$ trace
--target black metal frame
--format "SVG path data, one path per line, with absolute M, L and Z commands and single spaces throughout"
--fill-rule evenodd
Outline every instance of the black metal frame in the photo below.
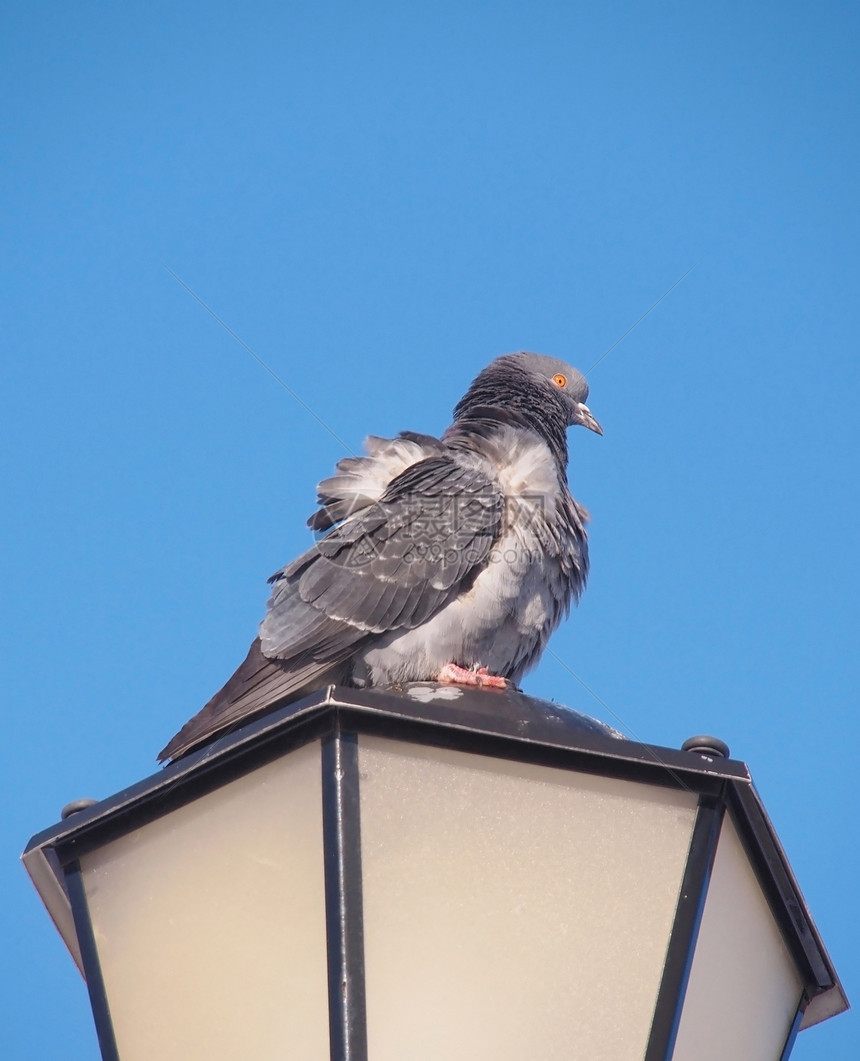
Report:
M 684 875 L 682 881 L 654 1016 L 644 1061 L 671 1061 L 681 1017 L 685 995 L 706 897 L 717 849 L 725 808 L 723 800 L 710 796 L 700 798 Z
M 79 942 L 86 981 L 100 1049 L 103 1061 L 120 1061 L 109 1005 L 91 922 L 79 863 L 76 859 L 66 867 L 65 878 Z
M 804 982 L 804 992 L 799 1004 L 801 1018 L 798 1031 L 842 1010 L 838 1007 L 839 999 L 847 1009 L 844 993 L 805 902 L 794 878 L 779 840 L 754 787 L 751 783 L 747 786 L 732 786 L 727 793 L 727 802 L 739 836 L 782 931 L 783 937 Z
M 807 1005 L 807 1001 L 804 994 L 801 999 L 798 1009 L 790 1027 L 787 1036 L 779 1061 L 788 1061 L 803 1020 L 804 1015 Z
M 71 907 L 103 1055 L 106 1061 L 119 1061 L 78 864 L 81 855 L 314 739 L 322 741 L 323 811 L 331 1061 L 367 1061 L 357 736 L 364 733 L 685 790 L 699 795 L 699 805 L 645 1061 L 670 1061 L 721 823 L 729 810 L 804 981 L 804 997 L 794 1035 L 808 1002 L 826 1016 L 847 1007 L 844 994 L 743 762 L 628 742 L 602 724 L 555 704 L 510 691 L 462 690 L 458 699 L 434 698 L 434 686 L 422 687 L 419 700 L 412 697 L 415 687 L 387 691 L 330 688 L 257 719 L 113 797 L 84 810 L 33 838 L 22 857 L 51 909 L 64 894 Z M 54 875 L 60 887 L 43 887 Z M 65 920 L 52 911 L 58 926 Z
M 322 747 L 322 787 L 328 962 L 330 1050 L 333 1061 L 367 1061 L 367 1049 L 360 822 L 360 805 L 357 734 L 343 733 L 338 726 L 332 734 L 324 739 Z

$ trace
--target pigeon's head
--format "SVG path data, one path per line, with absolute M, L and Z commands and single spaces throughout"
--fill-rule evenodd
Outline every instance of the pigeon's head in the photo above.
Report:
M 553 442 L 555 449 L 562 451 L 566 460 L 565 432 L 569 426 L 580 425 L 602 435 L 602 428 L 585 403 L 588 396 L 588 386 L 583 374 L 561 360 L 528 351 L 501 356 L 492 362 L 478 375 L 454 411 L 455 421 L 485 414 L 488 409 L 511 410 L 526 420 Z
M 532 385 L 538 393 L 546 392 L 559 399 L 567 414 L 567 426 L 581 425 L 598 434 L 603 435 L 602 428 L 585 403 L 588 397 L 589 389 L 585 377 L 575 368 L 557 359 L 537 353 L 524 352 L 500 357 L 485 370 L 489 371 L 499 365 L 503 371 L 520 370 L 528 374 Z

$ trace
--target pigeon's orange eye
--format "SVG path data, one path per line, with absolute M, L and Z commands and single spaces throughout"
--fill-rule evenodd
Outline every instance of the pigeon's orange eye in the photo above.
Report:
M 553 382 L 561 388 L 565 387 L 567 381 L 565 376 L 560 373 L 553 376 Z

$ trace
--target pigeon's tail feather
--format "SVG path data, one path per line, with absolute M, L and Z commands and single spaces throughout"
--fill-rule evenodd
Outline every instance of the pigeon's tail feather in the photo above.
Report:
M 284 700 L 321 687 L 329 683 L 339 683 L 345 679 L 343 663 L 320 662 L 310 659 L 302 665 L 293 660 L 289 666 L 278 660 L 271 660 L 262 655 L 258 637 L 252 644 L 245 660 L 228 681 L 193 718 L 188 721 L 158 755 L 158 761 L 163 762 L 179 758 L 220 732 L 244 723 L 256 715 L 275 706 Z

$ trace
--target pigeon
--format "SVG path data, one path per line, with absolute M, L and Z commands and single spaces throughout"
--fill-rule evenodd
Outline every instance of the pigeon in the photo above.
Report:
M 172 739 L 158 756 L 159 761 L 175 760 L 219 734 L 279 704 L 333 684 L 370 688 L 424 680 L 493 687 L 517 686 L 523 674 L 537 662 L 551 634 L 583 591 L 588 573 L 587 512 L 571 495 L 567 481 L 567 428 L 579 424 L 600 435 L 604 432 L 586 404 L 589 389 L 582 373 L 562 361 L 537 353 L 521 352 L 498 357 L 479 373 L 455 408 L 453 421 L 440 438 L 404 430 L 393 440 L 372 436 L 365 441 L 365 455 L 341 459 L 333 476 L 318 484 L 318 509 L 307 522 L 318 537 L 313 546 L 270 578 L 271 592 L 266 614 L 247 657 L 219 692 Z

